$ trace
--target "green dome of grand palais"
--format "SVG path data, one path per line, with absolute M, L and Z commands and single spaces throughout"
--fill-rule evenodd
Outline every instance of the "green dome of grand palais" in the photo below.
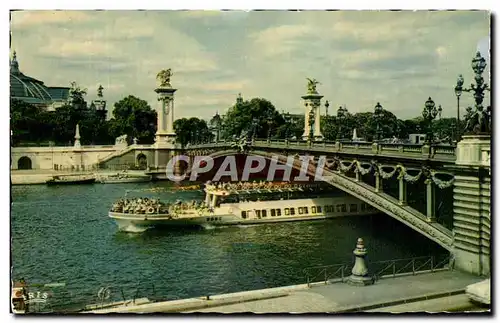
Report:
M 19 64 L 16 56 L 16 52 L 14 52 L 10 64 L 10 98 L 19 100 L 38 106 L 45 108 L 48 110 L 54 110 L 64 104 L 68 100 L 70 88 L 68 87 L 48 87 L 41 81 L 22 73 L 19 68 Z

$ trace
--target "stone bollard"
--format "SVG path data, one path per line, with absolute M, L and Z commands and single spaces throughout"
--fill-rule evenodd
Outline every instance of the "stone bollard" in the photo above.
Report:
M 355 256 L 355 262 L 354 266 L 352 270 L 352 275 L 347 278 L 347 283 L 351 285 L 358 286 L 362 286 L 371 285 L 374 283 L 374 279 L 368 274 L 368 270 L 365 263 L 366 249 L 362 238 L 358 238 L 356 248 L 353 252 Z

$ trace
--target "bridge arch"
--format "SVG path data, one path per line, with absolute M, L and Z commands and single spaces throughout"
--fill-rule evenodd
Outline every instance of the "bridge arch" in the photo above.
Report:
M 330 167 L 325 166 L 321 180 L 369 204 L 388 215 L 401 222 L 430 239 L 449 251 L 452 250 L 453 239 L 452 232 L 440 224 L 433 222 L 428 222 L 426 216 L 411 207 L 407 205 L 400 205 L 398 200 L 391 196 L 382 192 L 376 192 L 374 187 L 362 182 L 358 182 L 353 179 Z M 266 152 L 268 151 L 253 150 L 246 155 L 260 156 L 270 161 L 273 157 L 278 158 L 278 162 L 283 164 L 287 162 L 288 155 Z M 218 151 L 208 155 L 213 159 L 221 157 L 238 155 L 243 153 L 233 149 L 228 150 Z M 317 161 L 313 160 L 310 164 L 306 172 L 308 176 L 316 176 L 316 165 Z M 291 166 L 296 170 L 300 170 L 303 162 L 297 158 L 294 158 L 294 162 Z
M 22 156 L 22 157 L 18 159 L 17 164 L 17 168 L 20 170 L 31 170 L 33 165 L 32 161 L 30 158 L 26 156 Z

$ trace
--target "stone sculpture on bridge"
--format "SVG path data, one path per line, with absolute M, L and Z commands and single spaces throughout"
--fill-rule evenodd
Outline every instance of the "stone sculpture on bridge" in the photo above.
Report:
M 115 139 L 115 145 L 122 145 L 127 144 L 127 135 L 125 134 L 120 136 Z
M 307 89 L 308 94 L 317 94 L 317 92 L 316 88 L 317 84 L 321 84 L 315 79 L 313 79 L 307 78 L 308 82 Z
M 170 79 L 173 74 L 170 68 L 169 68 L 165 70 L 161 70 L 157 75 L 157 80 L 159 83 L 159 88 L 166 87 L 170 88 L 171 87 L 170 80 Z

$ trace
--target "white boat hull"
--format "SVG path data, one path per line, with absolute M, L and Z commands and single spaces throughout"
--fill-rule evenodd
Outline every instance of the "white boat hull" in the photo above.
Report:
M 135 183 L 150 182 L 152 178 L 148 177 L 132 177 L 128 178 L 103 178 L 99 180 L 100 183 L 107 184 L 126 183 Z
M 360 205 L 362 202 L 352 197 L 345 197 L 341 198 L 329 198 L 273 201 L 252 202 L 248 202 L 225 204 L 211 212 L 207 211 L 200 213 L 193 212 L 176 216 L 165 214 L 145 214 L 127 213 L 109 212 L 109 216 L 115 220 L 120 230 L 130 232 L 141 232 L 153 227 L 169 226 L 173 227 L 184 226 L 197 226 L 206 227 L 240 225 L 248 225 L 285 222 L 319 220 L 346 216 L 375 214 L 379 211 L 369 207 L 361 209 Z M 310 210 L 312 206 L 322 206 L 322 212 L 305 214 L 286 214 L 285 209 L 293 208 L 306 207 L 307 206 Z M 346 209 L 345 211 L 331 211 L 327 212 L 325 205 L 341 204 L 358 204 L 357 211 L 354 212 Z M 257 209 L 282 209 L 280 216 L 271 216 L 270 212 L 264 217 L 259 217 L 247 210 L 254 210 Z M 241 212 L 246 210 L 249 215 L 245 218 L 241 217 Z

